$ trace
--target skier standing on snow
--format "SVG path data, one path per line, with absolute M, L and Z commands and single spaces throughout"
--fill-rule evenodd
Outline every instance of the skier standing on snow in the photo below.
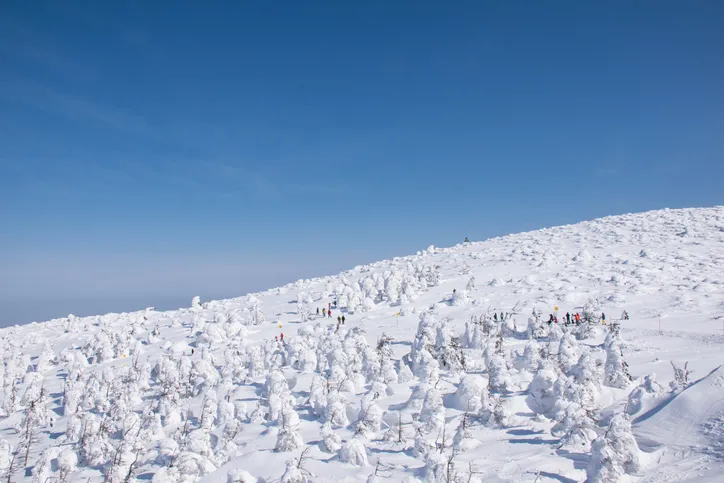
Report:
M 601 320 L 602 320 L 602 324 L 605 325 L 606 325 L 605 314 L 606 313 L 602 313 Z
M 570 313 L 568 312 L 567 311 L 565 318 L 566 316 L 566 325 L 569 325 L 571 321 L 570 317 Z
M 316 310 L 316 315 L 319 316 L 320 312 L 319 307 L 317 307 Z
M 341 316 L 337 316 L 338 325 L 339 324 L 341 323 Z
M 345 323 L 345 317 L 343 314 L 341 318 L 342 325 L 346 324 Z
M 549 325 L 550 325 L 554 322 L 554 318 L 553 314 L 549 314 L 549 318 L 547 322 L 548 324 Z

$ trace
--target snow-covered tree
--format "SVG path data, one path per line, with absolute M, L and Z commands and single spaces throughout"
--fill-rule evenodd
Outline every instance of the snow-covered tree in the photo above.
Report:
M 485 360 L 489 378 L 489 386 L 492 391 L 502 394 L 510 393 L 513 389 L 513 384 L 507 364 L 504 356 L 500 354 L 488 347 L 485 352 Z
M 592 455 L 590 463 L 587 469 L 587 483 L 614 483 L 622 481 L 624 476 L 638 473 L 641 467 L 640 460 L 640 451 L 632 432 L 631 424 L 626 415 L 619 413 L 614 416 L 605 432 L 593 441 L 591 451 Z
M 336 434 L 331 425 L 328 421 L 327 423 L 323 424 L 321 428 L 321 434 L 322 438 L 320 442 L 320 449 L 329 453 L 337 453 L 341 449 L 342 445 L 341 439 L 337 433 Z
M 194 296 L 192 299 L 191 304 L 191 308 L 197 310 L 203 309 L 202 308 L 202 307 L 199 296 Z
M 481 408 L 478 414 L 479 421 L 487 427 L 496 428 L 504 428 L 512 425 L 512 416 L 503 399 L 499 396 L 488 392 L 483 392 L 481 399 Z
M 549 414 L 556 402 L 556 396 L 554 390 L 554 386 L 559 377 L 559 375 L 554 364 L 549 361 L 543 361 L 539 367 L 529 385 L 527 403 L 531 410 L 536 413 L 545 415 Z
M 535 316 L 529 317 L 527 323 L 527 327 L 526 331 L 528 339 L 537 339 L 543 337 L 544 333 L 545 332 L 539 317 L 536 314 Z
M 257 483 L 258 479 L 252 476 L 248 471 L 238 468 L 234 468 L 227 472 L 227 483 Z
M 644 377 L 639 385 L 629 394 L 626 408 L 629 415 L 635 414 L 639 412 L 643 409 L 645 400 L 648 398 L 653 398 L 662 393 L 665 389 L 656 381 L 656 374 L 652 373 L 645 376 Z
M 364 441 L 360 437 L 355 437 L 345 442 L 339 452 L 339 456 L 341 461 L 358 466 L 368 466 L 368 461 L 367 450 Z
M 329 392 L 324 414 L 324 421 L 336 426 L 345 427 L 350 424 L 347 414 L 347 401 L 344 395 L 335 390 Z
M 429 387 L 425 395 L 420 413 L 419 420 L 423 425 L 424 431 L 428 433 L 436 434 L 440 432 L 444 426 L 445 422 L 445 408 L 443 404 L 443 400 L 439 390 L 434 387 Z
M 286 464 L 284 473 L 280 479 L 281 483 L 307 483 L 307 479 L 301 470 L 297 465 L 294 460 L 289 460 Z
M 456 453 L 464 452 L 475 447 L 478 443 L 472 436 L 470 429 L 471 424 L 469 415 L 466 411 L 462 416 L 453 439 L 453 451 Z
M 400 368 L 398 374 L 398 382 L 403 384 L 411 381 L 415 377 L 411 370 L 409 366 L 402 361 L 400 361 Z
M 384 282 L 384 291 L 387 298 L 390 304 L 394 305 L 398 303 L 401 293 L 401 283 L 397 275 L 393 273 Z
M 214 426 L 217 414 L 218 406 L 216 391 L 210 390 L 205 395 L 199 420 L 199 424 L 202 429 L 206 431 L 211 431 Z
M 476 288 L 476 283 L 475 278 L 472 274 L 466 287 L 467 292 L 471 292 L 475 290 Z
M 370 440 L 381 430 L 382 420 L 384 416 L 384 412 L 377 402 L 377 398 L 375 393 L 368 393 L 361 397 L 359 418 L 355 426 L 355 432 L 364 436 Z
M 522 355 L 518 356 L 515 365 L 518 370 L 534 373 L 538 369 L 541 358 L 540 347 L 536 340 L 531 337 L 527 342 Z
M 450 301 L 453 306 L 461 306 L 466 305 L 469 301 L 468 295 L 466 290 L 456 290 L 452 295 Z
M 283 452 L 296 450 L 304 445 L 303 440 L 299 430 L 299 417 L 295 410 L 291 408 L 285 408 L 281 415 L 281 426 L 279 430 L 275 447 L 275 451 Z
M 265 317 L 263 313 L 263 304 L 261 300 L 253 296 L 249 298 L 247 304 L 247 308 L 251 314 L 251 323 L 254 325 L 259 325 L 265 323 Z
M 481 407 L 482 402 L 481 399 L 483 393 L 488 391 L 487 385 L 487 381 L 480 376 L 475 374 L 466 374 L 461 379 L 457 389 L 453 396 L 452 400 L 454 408 L 464 411 L 477 412 Z
M 563 372 L 569 374 L 572 368 L 578 361 L 581 355 L 581 351 L 575 338 L 570 334 L 565 334 L 560 340 L 558 347 L 558 361 Z
M 551 433 L 555 436 L 561 438 L 561 444 L 571 446 L 583 452 L 588 452 L 591 443 L 597 436 L 595 429 L 596 424 L 590 412 L 583 408 L 580 404 L 573 402 L 566 407 L 564 417 L 551 429 Z
M 674 375 L 674 380 L 670 382 L 670 388 L 674 391 L 676 391 L 687 388 L 691 384 L 690 377 L 691 372 L 688 368 L 688 362 L 685 363 L 683 367 L 677 365 L 671 360 L 671 365 L 673 369 Z
M 624 361 L 621 345 L 618 339 L 614 337 L 606 347 L 606 360 L 604 368 L 604 381 L 606 385 L 617 388 L 626 388 L 631 384 L 632 378 L 628 370 L 628 364 Z
M 59 476 L 59 481 L 64 482 L 71 481 L 70 476 L 76 471 L 78 463 L 78 457 L 76 451 L 70 448 L 64 448 L 58 455 L 57 460 Z

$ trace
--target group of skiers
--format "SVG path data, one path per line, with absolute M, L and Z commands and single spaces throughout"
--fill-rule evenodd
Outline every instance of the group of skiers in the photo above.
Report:
M 333 302 L 328 303 L 328 307 L 326 308 L 322 307 L 321 312 L 321 316 L 330 318 L 332 317 L 332 313 L 331 308 L 336 308 L 337 304 L 336 300 Z M 320 317 L 320 309 L 319 306 L 316 310 L 316 315 Z
M 579 325 L 583 320 L 581 316 L 578 312 L 572 315 L 568 311 L 565 315 L 565 325 L 567 326 L 572 324 Z M 550 325 L 554 323 L 559 323 L 557 315 L 549 314 L 549 318 L 546 322 Z M 606 318 L 605 313 L 601 312 L 601 321 L 603 325 L 606 325 Z

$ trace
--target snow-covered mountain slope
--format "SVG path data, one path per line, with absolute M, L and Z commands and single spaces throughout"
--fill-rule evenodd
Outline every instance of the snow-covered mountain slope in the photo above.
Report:
M 170 312 L 145 311 L 80 318 L 72 317 L 0 330 L 3 366 L 0 376 L 0 478 L 8 481 L 265 481 L 269 482 L 416 481 L 717 481 L 724 473 L 724 422 L 721 405 L 721 368 L 724 358 L 724 206 L 624 215 L 440 249 L 431 247 L 412 256 L 356 267 L 336 276 L 300 281 L 272 290 L 229 300 L 209 302 Z M 585 315 L 584 323 L 565 325 L 565 313 Z M 331 318 L 316 313 L 336 301 Z M 557 308 L 558 324 L 544 323 Z

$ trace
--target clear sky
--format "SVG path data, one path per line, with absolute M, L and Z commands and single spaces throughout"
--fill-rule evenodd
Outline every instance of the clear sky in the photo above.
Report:
M 724 204 L 724 1 L 507 2 L 285 1 L 266 2 L 26 1 L 4 0 L 0 8 L 0 227 L 0 325 L 67 315 L 187 305 L 194 294 L 206 299 L 232 296 L 407 253 L 426 247 L 580 221 L 604 215 L 669 207 Z

